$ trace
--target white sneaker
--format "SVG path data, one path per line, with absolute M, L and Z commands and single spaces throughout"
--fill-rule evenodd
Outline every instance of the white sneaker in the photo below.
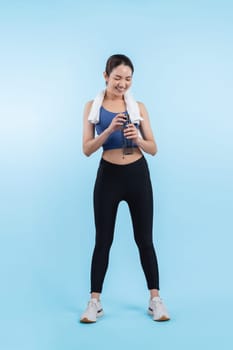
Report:
M 94 298 L 92 298 L 88 303 L 87 309 L 85 311 L 81 317 L 80 322 L 85 323 L 92 323 L 96 322 L 97 318 L 103 316 L 104 314 L 101 304 L 101 302 Z
M 159 297 L 153 297 L 149 302 L 148 313 L 149 315 L 153 315 L 153 320 L 156 321 L 166 321 L 170 320 L 170 318 L 166 308 L 161 298 Z

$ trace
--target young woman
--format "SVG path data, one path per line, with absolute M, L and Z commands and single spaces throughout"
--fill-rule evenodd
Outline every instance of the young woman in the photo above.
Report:
M 132 62 L 127 56 L 118 54 L 110 57 L 107 61 L 104 76 L 107 88 L 97 96 L 94 101 L 88 102 L 85 107 L 84 114 L 83 141 L 83 151 L 85 155 L 89 156 L 103 146 L 103 151 L 94 188 L 94 212 L 96 232 L 96 238 L 91 267 L 91 297 L 86 310 L 81 317 L 80 321 L 84 323 L 91 323 L 96 322 L 97 318 L 103 315 L 103 311 L 100 300 L 104 279 L 107 269 L 110 249 L 113 239 L 115 222 L 118 205 L 123 199 L 128 204 L 133 225 L 134 237 L 139 250 L 141 264 L 143 269 L 150 294 L 148 313 L 153 316 L 154 321 L 165 321 L 170 319 L 165 306 L 159 295 L 159 276 L 157 260 L 152 238 L 153 214 L 153 194 L 147 162 L 143 155 L 143 152 L 153 155 L 157 153 L 157 146 L 151 128 L 148 113 L 143 103 L 135 101 L 129 91 L 131 86 L 134 69 Z

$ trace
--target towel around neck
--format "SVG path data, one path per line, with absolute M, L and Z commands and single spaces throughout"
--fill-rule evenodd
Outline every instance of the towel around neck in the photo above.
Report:
M 129 115 L 132 123 L 140 124 L 140 121 L 144 119 L 140 116 L 140 112 L 138 104 L 130 92 L 131 91 L 127 91 L 124 95 L 124 99 L 126 104 L 126 108 Z M 99 122 L 100 108 L 102 105 L 106 91 L 107 90 L 102 90 L 102 91 L 98 93 L 93 102 L 88 118 L 89 122 L 96 124 Z

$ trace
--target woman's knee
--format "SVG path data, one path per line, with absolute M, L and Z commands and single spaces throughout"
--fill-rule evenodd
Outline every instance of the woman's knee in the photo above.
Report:
M 135 241 L 140 251 L 141 250 L 147 250 L 154 249 L 153 241 L 151 239 L 139 238 L 135 238 Z
M 112 239 L 107 240 L 101 239 L 97 239 L 95 245 L 95 250 L 96 250 L 103 253 L 106 252 L 108 252 L 110 250 L 112 243 Z

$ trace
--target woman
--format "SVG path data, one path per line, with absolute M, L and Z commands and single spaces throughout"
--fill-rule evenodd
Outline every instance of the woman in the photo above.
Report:
M 91 298 L 85 311 L 79 320 L 84 323 L 91 323 L 96 322 L 97 318 L 103 315 L 103 311 L 100 300 L 104 279 L 108 265 L 109 253 L 113 238 L 116 215 L 119 202 L 125 200 L 128 204 L 133 225 L 134 237 L 139 250 L 141 264 L 144 272 L 150 294 L 148 313 L 153 316 L 154 321 L 165 321 L 170 319 L 168 313 L 159 295 L 159 277 L 157 260 L 152 239 L 153 211 L 153 195 L 148 167 L 143 152 L 153 155 L 158 151 L 151 128 L 147 111 L 143 103 L 136 102 L 129 91 L 132 83 L 134 68 L 130 59 L 124 55 L 113 55 L 107 61 L 104 76 L 106 84 L 106 89 L 98 95 L 95 100 L 87 103 L 84 111 L 83 150 L 85 155 L 89 156 L 103 146 L 103 152 L 98 171 L 94 189 L 94 209 L 96 232 L 96 239 L 91 268 Z M 98 134 L 95 138 L 95 129 Z

